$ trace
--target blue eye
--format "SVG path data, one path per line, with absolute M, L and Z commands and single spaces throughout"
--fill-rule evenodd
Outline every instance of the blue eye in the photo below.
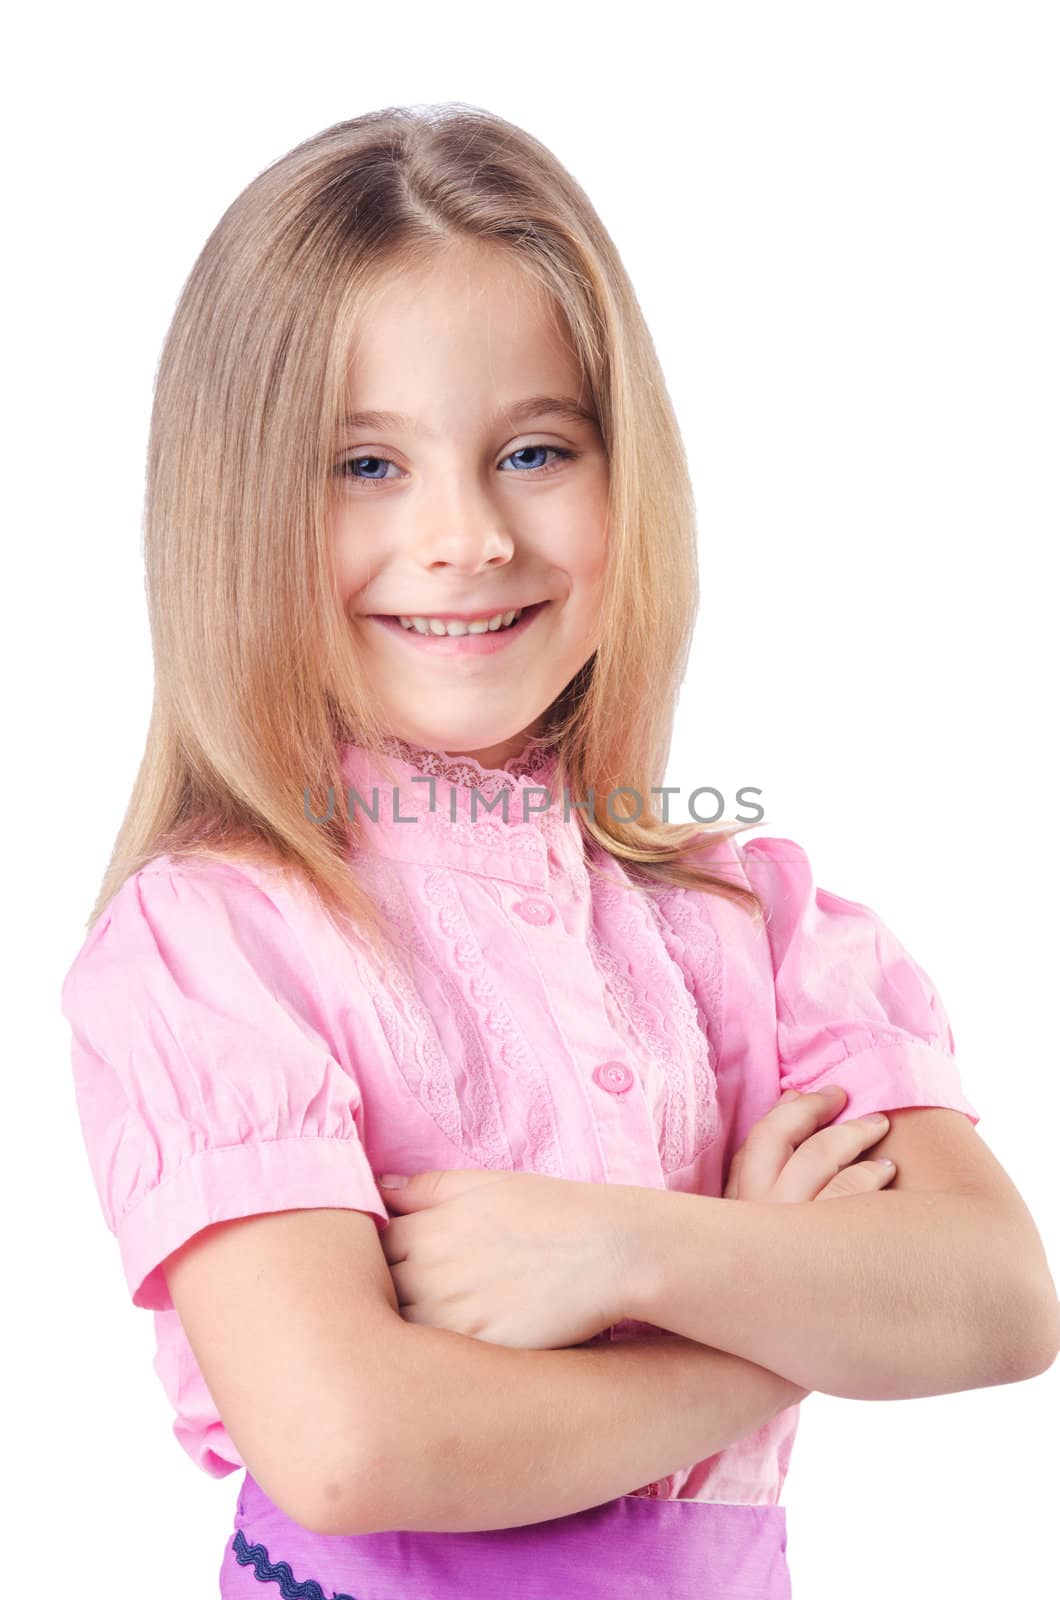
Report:
M 346 458 L 335 469 L 338 476 L 348 482 L 371 487 L 377 486 L 389 481 L 385 475 L 385 467 L 397 465 L 383 455 L 359 455 Z M 541 445 L 523 447 L 507 456 L 504 461 L 512 461 L 519 457 L 544 453 L 560 459 L 547 465 L 516 470 L 523 475 L 541 476 L 558 469 L 560 461 L 576 459 L 579 452 L 564 448 Z M 365 477 L 351 470 L 364 463 L 384 468 L 384 476 Z
M 563 460 L 569 460 L 575 458 L 576 452 L 555 447 L 540 445 L 522 447 L 503 459 L 509 462 L 519 456 L 531 455 L 538 453 L 550 454 Z M 531 470 L 545 472 L 553 470 L 558 463 L 553 463 L 546 467 Z
M 366 455 L 347 458 L 336 468 L 337 474 L 348 481 L 356 481 L 362 483 L 380 483 L 386 481 L 385 477 L 377 478 L 363 478 L 349 470 L 362 463 L 368 463 L 374 466 L 386 466 L 395 464 L 386 458 L 379 456 Z

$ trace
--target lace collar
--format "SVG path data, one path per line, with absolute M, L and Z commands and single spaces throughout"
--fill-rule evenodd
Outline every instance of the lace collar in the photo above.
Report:
M 502 767 L 485 768 L 473 756 L 452 755 L 393 737 L 387 739 L 381 756 L 351 741 L 341 746 L 341 766 L 346 786 L 347 813 L 366 847 L 386 855 L 420 862 L 462 866 L 478 872 L 544 886 L 549 880 L 549 862 L 580 863 L 586 848 L 572 797 L 554 784 L 559 752 L 553 739 L 532 736 Z
M 384 742 L 387 754 L 403 764 L 415 768 L 418 774 L 434 777 L 442 784 L 471 789 L 492 795 L 504 788 L 514 791 L 521 781 L 547 777 L 555 768 L 556 750 L 554 740 L 547 735 L 528 738 L 518 752 L 499 767 L 484 767 L 473 756 L 452 755 L 393 737 Z

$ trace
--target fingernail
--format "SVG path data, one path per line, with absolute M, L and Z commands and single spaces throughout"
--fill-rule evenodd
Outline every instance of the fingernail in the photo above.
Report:
M 378 1180 L 378 1185 L 382 1188 L 401 1188 L 407 1186 L 408 1180 L 406 1176 L 391 1174 L 382 1175 Z
M 825 1086 L 821 1092 L 832 1098 L 838 1098 L 842 1096 L 844 1092 L 839 1085 L 832 1084 Z
M 799 1097 L 799 1091 L 792 1089 L 787 1089 L 780 1097 L 780 1103 Z

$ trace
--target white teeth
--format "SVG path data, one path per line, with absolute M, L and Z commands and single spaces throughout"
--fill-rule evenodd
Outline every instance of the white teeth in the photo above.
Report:
M 444 619 L 401 616 L 397 619 L 402 627 L 424 635 L 429 634 L 437 636 L 446 635 L 454 637 L 497 630 L 509 626 L 522 615 L 522 609 L 517 609 L 468 623 L 456 619 L 449 621 Z

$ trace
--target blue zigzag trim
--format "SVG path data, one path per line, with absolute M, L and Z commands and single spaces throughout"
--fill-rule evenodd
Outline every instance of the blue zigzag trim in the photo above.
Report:
M 279 1584 L 283 1600 L 329 1600 L 319 1582 L 311 1579 L 295 1583 L 290 1563 L 282 1561 L 272 1564 L 265 1546 L 261 1544 L 249 1545 L 241 1528 L 235 1535 L 232 1548 L 239 1565 L 253 1565 L 256 1579 L 261 1582 L 274 1582 Z M 351 1595 L 335 1594 L 330 1600 L 356 1600 Z

